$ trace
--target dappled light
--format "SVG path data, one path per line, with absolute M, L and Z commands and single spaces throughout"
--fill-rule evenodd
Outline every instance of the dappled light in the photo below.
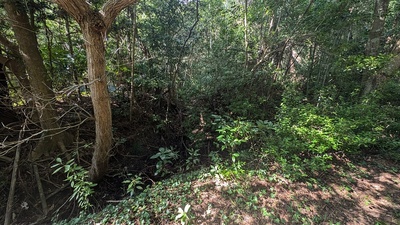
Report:
M 292 182 L 282 177 L 278 177 L 271 181 L 257 177 L 250 177 L 248 180 L 228 185 L 223 189 L 216 188 L 217 184 L 214 179 L 207 182 L 197 182 L 193 184 L 193 192 L 199 189 L 201 194 L 196 198 L 201 199 L 199 205 L 193 206 L 196 215 L 200 215 L 196 224 L 221 224 L 223 215 L 231 217 L 227 220 L 234 224 L 241 224 L 245 216 L 249 216 L 246 221 L 253 221 L 245 224 L 268 224 L 272 223 L 309 224 L 372 224 L 378 221 L 383 224 L 396 224 L 398 220 L 398 215 L 400 208 L 400 202 L 397 197 L 400 193 L 400 175 L 384 171 L 394 165 L 386 165 L 382 168 L 374 170 L 375 165 L 365 167 L 356 163 L 349 167 L 345 166 L 338 169 L 333 169 L 320 177 L 302 182 Z
M 245 224 L 330 224 L 400 225 L 400 16 L 400 2 L 393 0 L 338 1 L 190 0 L 95 0 L 3 0 L 0 5 L 0 193 L 0 220 L 4 225 L 19 224 L 172 225 Z

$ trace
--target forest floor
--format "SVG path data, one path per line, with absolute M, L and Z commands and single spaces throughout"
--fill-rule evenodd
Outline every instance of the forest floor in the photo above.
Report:
M 58 224 L 150 224 L 205 224 L 247 224 L 251 225 L 278 224 L 353 224 L 396 225 L 400 224 L 400 162 L 378 155 L 368 155 L 361 157 L 336 156 L 332 162 L 332 168 L 327 171 L 307 177 L 299 181 L 292 181 L 280 173 L 278 165 L 261 166 L 255 164 L 258 160 L 250 160 L 246 166 L 246 170 L 235 175 L 237 171 L 222 164 L 219 168 L 206 160 L 201 159 L 203 168 L 184 173 L 174 170 L 175 175 L 166 179 L 154 176 L 157 161 L 149 158 L 156 153 L 160 146 L 175 146 L 183 140 L 172 135 L 177 133 L 174 127 L 155 132 L 152 117 L 141 116 L 142 119 L 135 124 L 120 121 L 114 130 L 116 146 L 110 160 L 111 168 L 106 178 L 95 187 L 95 192 L 91 199 L 93 206 L 89 211 L 96 214 L 80 214 L 76 202 L 68 200 L 72 193 L 63 173 L 52 174 L 55 156 L 44 157 L 38 165 L 49 211 L 48 216 L 44 217 L 30 161 L 24 160 L 20 162 L 16 192 L 14 197 L 13 224 L 54 224 L 56 220 L 69 219 L 69 222 L 63 221 Z M 78 162 L 86 168 L 90 165 L 90 144 L 93 139 L 93 124 L 80 127 L 80 138 L 88 143 L 80 147 Z M 11 162 L 0 162 L 0 188 L 0 201 L 6 204 L 11 170 Z M 135 192 L 131 197 L 124 181 L 134 178 L 134 174 L 143 174 L 141 180 L 130 190 Z M 5 204 L 0 204 L 1 212 L 5 212 Z M 179 208 L 184 209 L 187 204 L 191 206 L 184 211 L 179 212 Z M 0 212 L 0 221 L 4 221 L 4 215 Z M 210 151 L 209 146 L 201 155 Z M 141 127 L 147 117 L 147 125 Z M 173 140 L 173 144 L 162 140 Z
M 140 224 L 140 221 L 150 224 L 188 224 L 247 224 L 251 225 L 264 224 L 355 224 L 395 225 L 400 223 L 400 165 L 394 163 L 379 156 L 370 156 L 350 161 L 346 158 L 336 159 L 333 167 L 329 171 L 301 181 L 291 181 L 275 174 L 261 175 L 260 171 L 253 171 L 244 176 L 228 179 L 219 174 L 204 170 L 193 173 L 178 175 L 166 180 L 154 184 L 139 195 L 122 201 L 118 204 L 109 207 L 96 214 L 81 217 L 70 224 Z M 187 204 L 191 207 L 179 214 L 179 208 L 184 209 Z M 175 219 L 181 213 L 182 219 Z
M 292 181 L 274 172 L 274 165 L 268 170 L 249 170 L 238 176 L 224 176 L 222 171 L 218 171 L 214 168 L 196 170 L 195 172 L 179 174 L 164 180 L 154 181 L 149 178 L 141 180 L 148 186 L 143 190 L 136 189 L 140 194 L 135 193 L 134 197 L 129 197 L 124 182 L 128 177 L 124 176 L 109 176 L 96 187 L 93 202 L 94 208 L 89 211 L 97 213 L 78 217 L 66 224 L 140 224 L 140 221 L 148 221 L 143 224 L 180 224 L 181 219 L 174 220 L 179 213 L 178 209 L 190 205 L 189 209 L 183 213 L 187 217 L 186 224 L 299 224 L 356 224 L 393 225 L 400 224 L 400 165 L 379 155 L 371 155 L 362 158 L 350 159 L 346 157 L 335 158 L 332 168 L 325 172 L 306 178 L 301 181 Z M 66 187 L 61 185 L 64 178 L 60 177 L 60 185 L 55 188 L 44 182 L 47 197 L 57 190 L 62 190 L 48 200 L 50 211 L 47 218 L 41 218 L 40 205 L 35 190 L 33 181 L 25 187 L 19 187 L 16 196 L 16 206 L 14 224 L 53 224 L 55 218 L 62 219 L 71 219 L 77 215 L 77 205 L 72 201 L 67 201 L 72 192 Z M 6 199 L 6 191 L 2 195 Z
M 196 188 L 201 190 L 196 200 L 201 203 L 193 206 L 192 212 L 196 216 L 193 224 L 356 224 L 400 224 L 400 183 L 399 166 L 377 157 L 371 157 L 356 164 L 348 162 L 344 165 L 334 167 L 327 173 L 322 174 L 317 178 L 313 178 L 303 182 L 292 182 L 281 177 L 276 177 L 272 179 L 262 179 L 255 175 L 251 179 L 239 181 L 227 181 L 219 184 L 214 178 L 210 182 L 198 181 L 193 182 L 193 192 L 196 193 Z

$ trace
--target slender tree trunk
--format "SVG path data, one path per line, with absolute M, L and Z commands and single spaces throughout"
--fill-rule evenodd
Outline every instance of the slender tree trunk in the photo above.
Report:
M 79 80 L 78 78 L 76 69 L 74 64 L 75 56 L 72 39 L 71 30 L 71 26 L 70 22 L 69 17 L 66 13 L 65 15 L 63 15 L 65 21 L 65 25 L 67 33 L 66 36 L 67 36 L 68 44 L 68 48 L 70 56 L 72 60 L 72 61 L 69 65 L 71 74 L 74 81 L 77 86 L 77 98 L 79 102 L 81 99 L 81 93 L 79 85 Z
M 245 66 L 247 69 L 249 60 L 248 57 L 248 22 L 247 18 L 248 12 L 248 0 L 245 0 L 245 4 L 244 19 L 244 38 L 245 56 Z
M 282 63 L 284 52 L 287 46 L 286 45 L 286 41 L 281 41 L 277 43 L 276 43 L 271 46 L 268 47 L 270 52 L 271 51 L 275 53 L 271 54 L 272 57 L 271 60 L 273 64 L 274 64 L 276 68 L 283 68 Z M 280 12 L 277 8 L 273 13 L 270 23 L 269 28 L 269 34 L 271 39 L 276 39 L 274 38 L 278 37 L 279 31 L 278 26 L 279 28 L 280 19 L 281 17 Z
M 13 31 L 19 47 L 20 54 L 25 65 L 30 78 L 30 82 L 37 111 L 38 111 L 41 127 L 44 131 L 42 138 L 34 150 L 31 155 L 31 159 L 35 160 L 49 151 L 55 149 L 59 141 L 63 141 L 63 137 L 61 137 L 59 124 L 57 122 L 57 114 L 53 106 L 54 94 L 52 90 L 52 86 L 45 67 L 43 63 L 43 60 L 38 48 L 38 44 L 36 35 L 27 15 L 23 8 L 17 6 L 17 2 L 14 0 L 5 0 L 5 10 L 12 26 Z
M 136 102 L 135 93 L 135 89 L 134 85 L 135 85 L 134 81 L 135 75 L 135 62 L 136 42 L 137 31 L 136 16 L 136 6 L 133 6 L 132 12 L 130 12 L 132 22 L 133 36 L 130 45 L 131 43 L 131 70 L 130 95 L 130 119 L 131 123 L 133 119 L 134 106 Z
M 136 2 L 136 0 L 108 0 L 103 6 L 101 11 L 93 10 L 93 6 L 84 0 L 52 0 L 69 13 L 80 25 L 85 42 L 87 58 L 88 74 L 90 85 L 91 95 L 94 112 L 96 132 L 96 141 L 93 154 L 91 167 L 89 173 L 89 179 L 95 182 L 101 180 L 108 170 L 109 155 L 112 145 L 112 119 L 110 103 L 110 98 L 107 87 L 105 52 L 105 40 L 107 31 L 118 14 L 126 7 Z
M 54 73 L 53 56 L 52 50 L 53 42 L 53 35 L 51 31 L 47 25 L 46 21 L 44 21 L 43 24 L 45 28 L 45 32 L 47 41 L 47 45 L 49 65 L 49 69 L 50 77 L 54 77 Z
M 366 54 L 372 56 L 377 56 L 380 52 L 383 46 L 382 38 L 384 31 L 385 21 L 388 10 L 390 0 L 375 0 L 374 10 L 373 17 L 372 25 L 371 29 L 369 33 L 369 37 L 366 50 Z M 377 85 L 377 82 L 379 74 L 370 74 L 364 73 L 362 80 L 363 88 L 362 97 L 374 90 Z

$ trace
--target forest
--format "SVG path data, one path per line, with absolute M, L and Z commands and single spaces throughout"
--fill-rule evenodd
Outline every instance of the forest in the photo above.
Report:
M 255 224 L 400 224 L 400 0 L 390 0 L 139 0 L 0 0 L 0 219 L 5 224 Z

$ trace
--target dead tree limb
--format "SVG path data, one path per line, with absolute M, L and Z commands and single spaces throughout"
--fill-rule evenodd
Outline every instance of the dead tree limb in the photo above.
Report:
M 44 193 L 43 188 L 40 177 L 38 170 L 38 168 L 36 164 L 33 165 L 35 176 L 35 180 L 36 178 L 39 194 L 41 203 L 43 212 L 45 216 L 48 214 L 48 208 L 46 198 Z
M 21 149 L 21 145 L 19 145 L 16 150 L 13 166 L 12 176 L 11 180 L 10 189 L 7 202 L 4 225 L 8 225 L 11 223 L 11 219 L 13 204 L 15 190 L 17 173 L 20 156 Z M 26 119 L 23 127 L 19 133 L 19 139 L 20 141 L 23 137 L 25 129 L 26 123 Z

